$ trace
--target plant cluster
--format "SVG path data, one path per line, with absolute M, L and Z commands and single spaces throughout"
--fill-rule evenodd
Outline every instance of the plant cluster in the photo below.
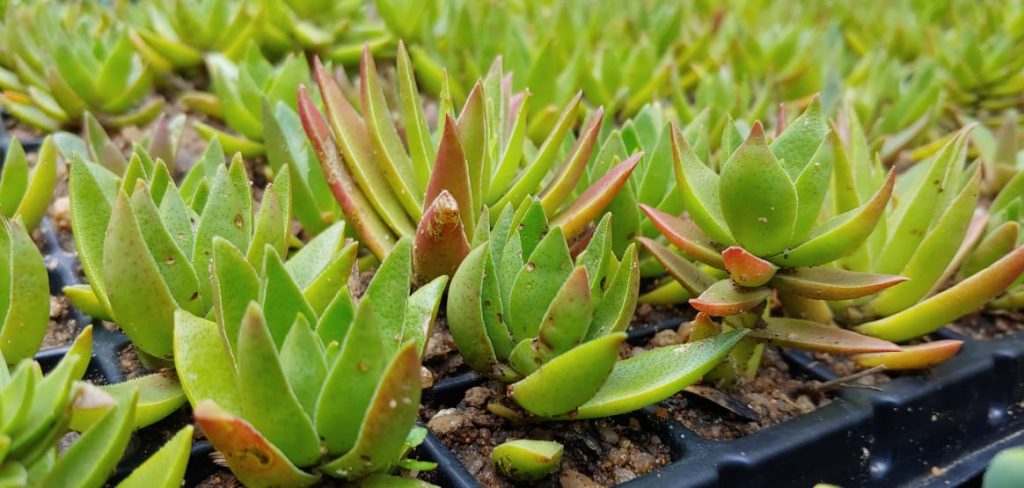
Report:
M 925 369 L 958 354 L 961 341 L 920 339 L 970 314 L 1024 308 L 1024 179 L 1019 110 L 1024 76 L 1014 50 L 1024 38 L 1022 3 L 955 0 L 899 4 L 882 20 L 876 9 L 825 1 L 800 11 L 752 0 L 672 3 L 624 0 L 511 2 L 504 8 L 473 1 L 163 0 L 149 2 L 0 2 L 0 102 L 10 116 L 49 134 L 33 153 L 11 138 L 0 175 L 0 486 L 104 486 L 133 434 L 186 406 L 227 467 L 247 486 L 307 486 L 320 483 L 423 487 L 414 474 L 434 467 L 409 456 L 429 433 L 419 426 L 423 365 L 441 318 L 465 367 L 506 389 L 486 404 L 487 411 L 513 423 L 582 421 L 644 410 L 701 381 L 725 390 L 755 379 L 767 346 L 846 355 L 860 368 Z M 69 226 L 84 282 L 62 290 L 73 307 L 124 332 L 149 375 L 104 387 L 82 381 L 92 353 L 88 324 L 49 374 L 33 361 L 50 319 L 48 265 L 32 236 L 65 186 Z M 498 471 L 515 480 L 536 481 L 556 470 L 565 449 L 556 442 L 515 438 L 489 452 Z M 681 344 L 630 351 L 626 338 L 639 304 L 674 304 L 689 319 L 678 332 Z M 193 433 L 188 425 L 117 486 L 180 486 Z M 69 429 L 82 435 L 65 450 L 56 446 Z M 191 130 L 207 142 L 187 145 Z

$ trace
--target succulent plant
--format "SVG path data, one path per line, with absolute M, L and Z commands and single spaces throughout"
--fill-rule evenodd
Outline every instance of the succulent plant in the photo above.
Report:
M 131 27 L 130 37 L 138 52 L 154 70 L 163 73 L 201 67 L 207 54 L 218 53 L 233 59 L 239 58 L 258 33 L 257 15 L 249 7 L 249 2 L 233 0 L 159 0 L 150 2 L 120 2 L 117 12 Z
M 976 211 L 981 185 L 979 164 L 964 166 L 969 127 L 961 130 L 950 139 L 935 156 L 901 174 L 895 186 L 895 194 L 901 204 L 886 212 L 879 227 L 867 240 L 867 244 L 843 262 L 843 266 L 852 270 L 899 274 L 910 279 L 866 300 L 836 305 L 838 318 L 856 326 L 857 331 L 884 339 L 901 342 L 927 334 L 980 308 L 1006 290 L 1024 270 L 1024 248 L 1016 247 L 1015 239 L 991 250 L 992 241 L 986 244 L 983 258 L 965 261 L 968 251 L 974 248 L 983 233 L 985 215 Z M 854 206 L 862 185 L 871 185 L 871 167 L 861 142 L 859 150 L 852 152 L 847 171 L 838 174 L 837 187 L 848 188 L 845 194 L 836 197 Z M 999 213 L 1014 201 L 1011 189 L 992 211 L 998 216 L 991 221 L 998 227 L 1006 214 Z M 959 269 L 961 280 L 944 290 L 945 284 Z M 857 123 L 851 123 L 854 142 L 862 141 Z M 998 233 L 1001 241 L 1015 224 L 1010 224 Z
M 172 351 L 173 314 L 179 307 L 202 316 L 215 305 L 210 279 L 214 240 L 220 237 L 247 251 L 246 258 L 262 267 L 268 244 L 280 254 L 286 253 L 290 231 L 290 178 L 287 170 L 281 171 L 264 192 L 258 215 L 254 217 L 250 184 L 240 157 L 236 156 L 229 167 L 224 164 L 223 153 L 212 143 L 197 165 L 209 174 L 209 178 L 186 178 L 179 189 L 171 180 L 167 166 L 160 160 L 153 162 L 144 150 L 135 153 L 120 178 L 102 166 L 76 157 L 72 159 L 69 185 L 72 229 L 83 270 L 88 279 L 88 285 L 69 287 L 64 291 L 74 304 L 92 316 L 113 320 L 130 336 L 141 356 L 168 359 Z
M 592 104 L 605 106 L 609 113 L 630 115 L 647 102 L 668 92 L 668 82 L 677 60 L 684 65 L 690 61 L 681 46 L 692 37 L 706 36 L 709 29 L 700 23 L 684 24 L 687 7 L 679 4 L 609 0 L 584 5 L 569 1 L 557 1 L 545 6 L 517 3 L 515 9 L 492 9 L 478 2 L 458 1 L 411 9 L 401 0 L 376 0 L 377 11 L 388 26 L 397 36 L 410 42 L 413 65 L 427 92 L 437 95 L 447 83 L 455 98 L 462 98 L 479 78 L 484 77 L 495 57 L 503 57 L 510 71 L 519 75 L 514 81 L 515 90 L 532 89 L 532 100 L 528 108 L 532 121 L 527 133 L 539 144 L 556 120 L 560 107 L 580 88 Z M 455 77 L 446 80 L 444 68 Z M 693 32 L 682 32 L 684 26 Z
M 31 230 L 37 226 L 46 213 L 56 185 L 57 175 L 57 152 L 52 138 L 48 137 L 44 141 L 39 150 L 36 164 L 30 168 L 25 151 L 16 137 L 10 140 L 3 164 L 0 168 L 0 217 L 8 219 L 18 219 L 26 229 Z
M 536 481 L 542 479 L 552 473 L 560 464 L 564 448 L 558 442 L 521 439 L 505 442 L 494 448 L 491 457 L 498 471 L 509 478 L 519 481 Z
M 1019 140 L 1018 115 L 1016 110 L 1008 110 L 1004 115 L 998 128 L 994 131 L 972 119 L 967 117 L 961 117 L 965 125 L 975 124 L 970 136 L 972 145 L 978 156 L 983 166 L 983 174 L 982 189 L 984 195 L 996 195 L 1024 166 L 1024 149 Z
M 325 0 L 287 0 L 283 1 L 257 0 L 254 4 L 259 5 L 261 21 L 259 25 L 260 43 L 271 52 L 312 52 L 324 59 L 348 65 L 357 63 L 364 44 L 368 44 L 376 55 L 394 54 L 394 37 L 379 21 L 369 2 L 350 0 L 339 1 Z
M 541 203 L 536 200 L 524 203 L 515 214 L 507 205 L 493 231 L 481 233 L 476 245 L 453 276 L 447 304 L 447 316 L 452 336 L 467 365 L 482 374 L 509 383 L 510 396 L 525 410 L 541 418 L 595 418 L 629 412 L 671 396 L 709 371 L 742 338 L 742 332 L 724 335 L 703 343 L 655 349 L 620 362 L 617 357 L 636 304 L 639 282 L 636 248 L 630 245 L 621 261 L 611 252 L 611 215 L 605 215 L 586 248 L 573 260 L 560 227 L 549 227 Z
M 9 364 L 14 364 L 33 356 L 43 341 L 49 318 L 49 287 L 46 269 L 39 251 L 21 223 L 0 217 L 0 352 Z M 6 368 L 6 364 L 0 366 Z
M 16 76 L 18 81 L 8 74 L 2 104 L 9 112 L 26 123 L 47 131 L 55 131 L 61 127 L 75 124 L 87 110 L 97 115 L 108 126 L 140 125 L 162 113 L 163 99 L 149 97 L 153 77 L 147 63 L 137 54 L 125 28 L 110 18 L 110 12 L 87 3 L 68 4 L 44 1 L 30 4 L 19 3 L 8 6 L 3 26 L 6 45 L 2 61 Z
M 357 304 L 345 282 L 355 254 L 353 244 L 347 248 L 347 267 L 336 267 L 333 285 L 315 298 L 329 300 L 325 306 L 302 293 L 300 283 L 289 276 L 273 248 L 267 250 L 266 276 L 261 280 L 240 250 L 226 240 L 216 239 L 213 264 L 215 294 L 219 297 L 215 323 L 182 310 L 177 312 L 174 341 L 176 365 L 197 422 L 237 477 L 248 486 L 308 486 L 325 476 L 354 481 L 395 469 L 414 439 L 421 438 L 421 428 L 415 427 L 420 397 L 420 359 L 436 315 L 447 278 L 441 278 L 409 294 L 411 279 L 411 243 L 406 238 L 384 262 Z M 324 261 L 323 253 L 307 252 L 301 262 Z
M 401 45 L 398 54 L 398 77 L 401 111 L 400 125 L 392 120 L 370 52 L 365 50 L 360 75 L 362 116 L 344 96 L 337 82 L 317 61 L 314 72 L 328 116 L 326 121 L 303 89 L 299 95 L 299 114 L 335 196 L 363 244 L 378 257 L 386 256 L 399 238 L 415 236 L 414 263 L 419 282 L 452 272 L 466 255 L 473 231 L 487 226 L 476 224 L 484 209 L 517 206 L 531 195 L 539 196 L 545 210 L 569 240 L 577 236 L 596 218 L 625 182 L 637 162 L 638 154 L 617 165 L 589 188 L 570 199 L 594 147 L 603 113 L 600 109 L 591 117 L 571 150 L 563 155 L 562 148 L 580 112 L 579 96 L 565 107 L 544 143 L 536 149 L 525 139 L 527 94 L 513 94 L 498 62 L 483 81 L 476 84 L 457 119 L 450 112 L 450 103 L 441 104 L 439 132 L 430 136 L 407 55 Z M 406 143 L 399 137 L 399 130 L 404 131 Z M 559 157 L 565 161 L 556 168 Z
M 13 370 L 9 370 L 5 361 L 0 360 L 0 399 L 5 407 L 12 407 L 0 428 L 0 442 L 4 447 L 0 462 L 0 471 L 5 486 L 16 487 L 39 486 L 60 486 L 103 487 L 128 445 L 133 429 L 139 393 L 133 390 L 117 400 L 93 385 L 76 381 L 84 375 L 92 350 L 91 327 L 86 327 L 54 370 L 44 377 L 39 365 L 30 359 L 23 359 Z M 191 445 L 192 427 L 186 426 L 116 486 L 121 488 L 151 486 L 173 487 L 181 485 Z M 68 421 L 74 407 L 87 405 L 98 417 L 71 445 L 58 451 L 59 441 L 68 430 Z
M 244 57 L 236 63 L 223 55 L 213 54 L 206 58 L 207 69 L 210 74 L 212 94 L 189 93 L 185 95 L 184 101 L 196 108 L 222 119 L 237 135 L 231 134 L 203 122 L 196 121 L 192 124 L 200 134 L 207 139 L 217 136 L 228 153 L 240 152 L 247 157 L 258 156 L 264 154 L 264 116 L 261 112 L 265 100 L 271 104 L 282 102 L 295 109 L 298 86 L 308 84 L 310 77 L 307 61 L 303 54 L 289 54 L 276 65 L 265 59 L 257 44 L 250 44 Z
M 1018 172 L 1006 184 L 984 212 L 976 210 L 975 218 L 955 261 L 959 266 L 956 276 L 956 281 L 961 282 L 990 267 L 996 261 L 1024 244 L 1024 238 L 1019 229 L 1024 220 L 1021 210 L 1024 203 L 1024 175 Z M 1024 279 L 1017 277 L 1005 291 L 987 304 L 989 308 L 1000 309 L 1018 309 L 1024 306 Z
M 823 119 L 816 99 L 769 144 L 760 122 L 755 123 L 745 141 L 741 142 L 736 128 L 727 129 L 721 151 L 727 158 L 716 166 L 699 159 L 678 127 L 672 129 L 675 172 L 689 215 L 680 218 L 647 206 L 641 207 L 671 244 L 706 268 L 700 268 L 655 240 L 643 237 L 639 240 L 692 297 L 689 303 L 702 313 L 695 322 L 702 336 L 717 333 L 718 328 L 709 317 L 724 317 L 723 330 L 750 328 L 743 350 L 747 356 L 733 368 L 735 374 L 755 372 L 760 355 L 756 341 L 809 350 L 850 354 L 900 351 L 896 345 L 835 327 L 826 301 L 844 301 L 869 296 L 904 282 L 904 278 L 892 275 L 851 271 L 835 267 L 835 263 L 859 249 L 882 217 L 895 180 L 891 173 L 882 185 L 829 220 L 818 222 L 833 173 L 845 170 L 845 147 Z M 789 318 L 775 317 L 770 314 L 770 303 L 776 294 Z

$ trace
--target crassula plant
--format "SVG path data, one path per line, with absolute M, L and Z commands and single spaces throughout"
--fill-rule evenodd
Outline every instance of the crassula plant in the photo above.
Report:
M 142 356 L 170 358 L 174 311 L 181 308 L 203 316 L 215 305 L 210 276 L 214 238 L 222 238 L 247 251 L 247 259 L 261 267 L 268 244 L 281 255 L 287 249 L 290 230 L 290 190 L 289 173 L 283 170 L 265 190 L 258 214 L 254 212 L 250 184 L 240 157 L 236 157 L 229 166 L 224 165 L 222 153 L 208 151 L 199 167 L 213 166 L 207 178 L 186 178 L 180 188 L 173 183 L 167 166 L 162 160 L 152 161 L 144 150 L 135 152 L 120 178 L 104 167 L 76 156 L 71 162 L 70 185 L 71 223 L 82 267 L 88 279 L 88 285 L 69 287 L 64 291 L 75 305 L 95 317 L 114 320 L 129 336 Z
M 697 380 L 720 361 L 744 334 L 737 331 L 699 344 L 655 349 L 619 362 L 619 351 L 636 305 L 639 277 L 636 248 L 630 245 L 621 261 L 611 250 L 610 214 L 603 218 L 586 248 L 573 260 L 560 227 L 549 227 L 540 201 L 525 202 L 516 213 L 506 206 L 493 231 L 483 234 L 453 277 L 447 304 L 447 316 L 453 339 L 468 365 L 481 374 L 510 384 L 510 397 L 527 412 L 541 418 L 595 418 L 629 412 L 664 399 Z
M 274 249 L 267 250 L 268 273 L 261 280 L 240 250 L 224 239 L 215 242 L 214 287 L 219 298 L 214 323 L 181 309 L 175 316 L 175 363 L 199 426 L 238 478 L 248 486 L 309 486 L 324 476 L 356 482 L 374 475 L 383 475 L 404 464 L 402 458 L 409 448 L 423 439 L 423 429 L 415 427 L 420 397 L 420 357 L 428 339 L 447 279 L 443 277 L 411 293 L 411 243 L 403 239 L 381 265 L 362 297 L 356 302 L 346 283 L 355 256 L 353 244 L 346 248 L 347 268 L 338 267 L 327 305 L 318 306 L 285 271 Z M 311 262 L 324 259 L 321 252 L 310 252 L 300 259 Z M 384 486 L 400 486 L 401 478 L 377 479 Z
M 449 97 L 442 100 L 437 133 L 430 134 L 407 55 L 400 45 L 397 63 L 399 119 L 393 120 L 370 52 L 365 50 L 360 71 L 360 113 L 344 95 L 337 81 L 317 62 L 314 71 L 327 114 L 325 120 L 305 90 L 299 92 L 299 114 L 333 192 L 362 243 L 379 258 L 387 255 L 399 238 L 415 236 L 414 263 L 420 281 L 452 272 L 466 255 L 480 215 L 488 208 L 517 207 L 532 195 L 538 196 L 553 225 L 561 228 L 567 240 L 577 236 L 596 218 L 627 180 L 639 157 L 638 153 L 611 169 L 587 189 L 572 197 L 596 141 L 603 113 L 600 108 L 590 119 L 567 154 L 562 150 L 581 111 L 579 95 L 567 105 L 538 149 L 525 138 L 527 93 L 513 94 L 499 62 L 471 91 L 458 117 L 454 117 Z
M 35 165 L 30 167 L 25 151 L 17 138 L 10 139 L 3 164 L 0 168 L 0 217 L 20 220 L 25 227 L 30 230 L 35 228 L 46 213 L 56 185 L 57 175 L 57 152 L 52 138 L 48 137 L 42 142 Z
M 21 223 L 0 217 L 0 351 L 8 364 L 14 364 L 32 357 L 41 344 L 48 324 L 49 312 L 49 287 L 46 269 L 39 251 Z
M 21 360 L 12 371 L 4 360 L 0 360 L 0 403 L 4 408 L 0 431 L 0 479 L 6 487 L 55 486 L 103 487 L 127 448 L 135 423 L 139 393 L 133 390 L 118 400 L 93 385 L 79 381 L 85 373 L 92 351 L 91 327 L 86 327 L 54 370 L 44 376 L 39 364 L 29 359 Z M 174 487 L 181 484 L 189 454 L 193 428 L 186 425 L 160 449 L 115 486 L 122 488 L 134 488 L 151 486 Z M 90 409 L 97 418 L 69 446 L 61 447 L 61 439 L 68 431 L 68 423 L 74 409 L 81 407 Z

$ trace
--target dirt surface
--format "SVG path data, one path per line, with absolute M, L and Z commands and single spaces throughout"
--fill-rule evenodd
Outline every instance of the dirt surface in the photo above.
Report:
M 545 487 L 567 486 L 573 487 L 614 486 L 642 475 L 670 462 L 670 450 L 651 429 L 635 417 L 627 416 L 585 421 L 518 424 L 490 412 L 487 408 L 489 402 L 511 407 L 511 402 L 504 394 L 506 386 L 496 382 L 489 382 L 484 385 L 467 390 L 462 401 L 452 408 L 423 407 L 421 415 L 435 435 L 455 454 L 470 473 L 485 487 L 507 487 L 520 486 L 496 473 L 490 457 L 494 447 L 508 440 L 527 438 L 558 441 L 564 445 L 565 450 L 559 470 L 547 479 L 530 486 Z M 424 479 L 430 480 L 430 473 L 424 473 Z
M 727 440 L 746 436 L 789 419 L 815 410 L 831 402 L 829 393 L 816 390 L 808 380 L 794 376 L 789 367 L 774 348 L 766 348 L 758 374 L 752 381 L 741 382 L 732 389 L 720 389 L 708 384 L 704 395 L 697 395 L 687 392 L 680 393 L 658 405 L 656 412 L 658 416 L 675 419 L 704 438 L 715 440 Z M 736 404 L 751 417 L 741 416 L 708 399 L 712 397 Z
M 133 379 L 144 375 L 148 373 L 146 369 L 141 363 L 134 349 L 134 345 L 130 344 L 118 352 L 118 357 L 125 380 Z
M 441 310 L 435 322 L 435 326 L 427 345 L 423 361 L 424 367 L 430 374 L 430 384 L 434 384 L 440 379 L 469 372 L 470 370 L 457 350 L 450 332 L 446 318 L 443 310 Z
M 215 472 L 207 478 L 196 485 L 196 488 L 239 488 L 243 486 L 231 472 L 225 469 L 225 470 Z
M 50 320 L 44 338 L 42 346 L 43 349 L 66 345 L 72 343 L 76 335 L 78 326 L 77 321 L 71 317 L 69 303 L 64 295 L 50 296 Z
M 1024 312 L 1018 311 L 988 311 L 966 317 L 948 326 L 950 330 L 968 338 L 979 340 L 988 340 L 997 339 L 1024 331 Z
M 661 305 L 639 304 L 634 312 L 630 326 L 630 330 L 636 330 L 662 323 L 669 320 L 680 319 L 687 321 L 691 320 L 694 315 L 693 309 L 686 304 L 670 305 Z

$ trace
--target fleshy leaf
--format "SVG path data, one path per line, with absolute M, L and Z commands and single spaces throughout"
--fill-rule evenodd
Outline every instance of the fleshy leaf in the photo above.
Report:
M 892 193 L 895 180 L 895 172 L 890 172 L 884 183 L 870 200 L 860 207 L 835 217 L 819 226 L 805 242 L 788 251 L 769 257 L 768 260 L 782 267 L 795 267 L 816 266 L 832 262 L 855 251 L 869 237 L 883 215 Z
M 222 330 L 216 323 L 196 317 L 180 309 L 175 315 L 174 347 L 175 353 L 175 364 L 182 387 L 191 405 L 196 406 L 205 400 L 211 400 L 223 405 L 226 410 L 240 414 L 242 410 L 242 403 L 237 384 L 237 372 L 230 352 L 222 335 Z
M 820 300 L 844 300 L 857 298 L 873 294 L 908 280 L 904 277 L 870 273 L 862 273 L 833 268 L 822 267 L 783 269 L 771 281 L 771 287 L 805 297 Z
M 724 269 L 724 264 L 721 253 L 716 244 L 691 220 L 673 216 L 652 207 L 641 204 L 640 207 L 651 220 L 661 234 L 673 245 L 691 258 L 717 268 Z
M 930 333 L 963 316 L 980 308 L 988 301 L 1002 293 L 1024 270 L 1024 247 L 1019 247 L 984 270 L 949 288 L 896 314 L 860 325 L 855 329 L 859 332 L 891 341 L 904 341 Z
M 157 451 L 144 462 L 132 471 L 130 475 L 118 484 L 115 488 L 176 488 L 180 486 L 185 473 L 190 452 L 192 438 L 194 429 L 190 424 L 180 430 Z
M 634 411 L 667 398 L 698 381 L 721 361 L 744 336 L 747 330 L 741 329 L 724 333 L 711 338 L 679 345 L 655 348 L 622 361 L 617 362 L 607 380 L 598 392 L 578 409 L 573 418 L 582 419 L 606 417 Z
M 572 270 L 572 262 L 561 229 L 555 227 L 542 239 L 517 275 L 513 284 L 509 302 L 511 311 L 506 319 L 513 337 L 517 342 L 536 336 L 541 325 L 545 311 Z
M 215 402 L 207 400 L 197 404 L 194 413 L 195 419 L 205 435 L 219 452 L 224 456 L 224 460 L 243 484 L 256 487 L 285 486 L 303 487 L 312 485 L 320 478 L 304 472 L 293 465 L 277 447 L 272 444 L 249 423 L 218 406 Z
M 552 219 L 551 226 L 562 228 L 564 234 L 567 239 L 574 238 L 582 232 L 588 224 L 597 218 L 624 186 L 644 153 L 636 153 L 610 170 L 601 178 L 583 192 L 567 207 Z
M 748 138 L 724 164 L 720 176 L 720 197 L 722 213 L 732 235 L 738 243 L 755 255 L 762 256 L 771 256 L 785 249 L 790 243 L 797 215 L 797 196 L 795 187 L 766 144 L 761 123 L 755 123 Z
M 777 267 L 771 263 L 756 256 L 739 246 L 731 246 L 722 252 L 722 261 L 725 268 L 729 273 L 733 281 L 742 286 L 749 287 L 756 287 L 766 284 L 775 274 Z
M 419 355 L 415 343 L 410 342 L 401 348 L 385 370 L 369 404 L 354 447 L 343 456 L 324 465 L 322 469 L 348 479 L 357 479 L 376 471 L 382 471 L 396 462 L 402 454 L 409 431 L 414 426 L 418 413 L 421 392 Z
M 730 279 L 725 279 L 715 283 L 705 290 L 698 297 L 689 299 L 690 305 L 700 311 L 712 316 L 728 316 L 744 312 L 764 303 L 771 295 L 770 289 L 766 287 L 748 288 L 739 286 Z
M 698 268 L 657 241 L 639 236 L 638 241 L 650 252 L 673 278 L 692 296 L 698 296 L 716 283 L 716 279 Z
M 617 361 L 619 348 L 625 338 L 625 333 L 615 333 L 585 343 L 549 361 L 527 377 L 510 386 L 510 394 L 521 407 L 538 416 L 551 417 L 566 414 L 576 409 L 593 397 L 605 382 Z M 586 363 L 586 368 L 579 367 Z
M 883 366 L 890 370 L 901 370 L 924 369 L 943 362 L 954 356 L 961 348 L 963 342 L 955 340 L 940 340 L 922 344 L 907 346 L 896 352 L 885 352 L 855 355 L 852 359 L 860 366 L 867 367 Z
M 895 344 L 834 326 L 801 319 L 768 317 L 764 328 L 752 328 L 749 336 L 781 346 L 811 351 L 841 354 L 854 354 L 872 352 L 887 352 L 898 351 L 900 347 Z
M 542 479 L 552 473 L 557 468 L 561 461 L 563 453 L 563 446 L 557 442 L 525 439 L 518 439 L 505 442 L 494 448 L 491 456 L 497 470 L 505 476 L 518 481 L 536 481 Z
M 442 190 L 429 206 L 418 225 L 413 253 L 413 265 L 418 283 L 425 283 L 440 276 L 451 276 L 469 252 L 470 248 L 460 215 L 460 208 L 457 202 L 447 190 Z

